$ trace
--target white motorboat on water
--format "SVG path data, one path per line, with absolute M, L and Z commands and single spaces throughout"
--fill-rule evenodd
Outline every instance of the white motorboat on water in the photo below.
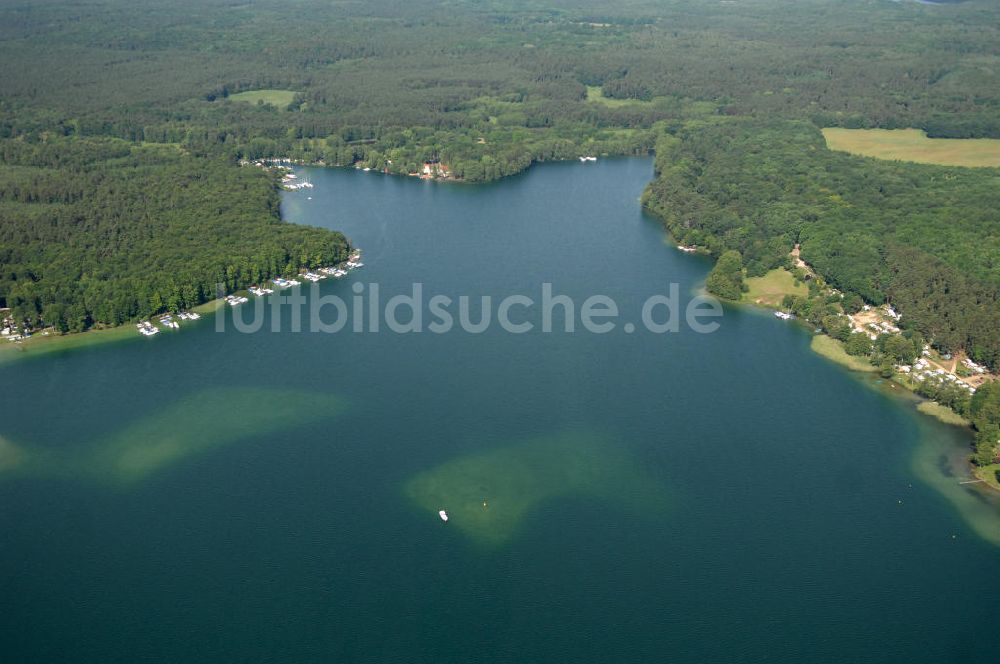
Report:
M 441 509 L 438 513 L 441 520 L 447 522 L 449 518 L 448 515 L 445 510 Z

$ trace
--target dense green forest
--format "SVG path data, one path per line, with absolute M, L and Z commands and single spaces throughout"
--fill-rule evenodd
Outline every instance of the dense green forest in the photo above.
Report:
M 227 293 L 281 273 L 293 273 L 301 266 L 328 265 L 347 258 L 347 243 L 341 234 L 283 223 L 278 215 L 278 196 L 271 177 L 258 168 L 235 168 L 218 159 L 195 159 L 172 146 L 137 146 L 118 139 L 58 138 L 38 142 L 6 141 L 1 144 L 3 163 L 0 172 L 0 305 L 9 306 L 16 320 L 44 321 L 62 331 L 80 331 L 96 323 L 114 325 L 162 311 L 185 309 L 217 296 L 218 285 Z
M 831 284 L 877 305 L 889 301 L 904 314 L 906 323 L 946 350 L 967 349 L 974 359 L 996 368 L 1000 358 L 1000 170 L 889 163 L 826 150 L 819 130 L 807 121 L 732 120 L 682 131 L 662 142 L 657 157 L 658 173 L 645 195 L 646 205 L 661 215 L 675 236 L 684 243 L 702 245 L 718 256 L 729 249 L 739 251 L 749 277 L 786 264 L 793 245 L 801 242 L 801 255 Z M 730 288 L 714 291 L 725 296 Z
M 277 156 L 335 165 L 359 164 L 396 173 L 414 172 L 423 160 L 440 159 L 459 180 L 484 181 L 516 173 L 539 161 L 589 154 L 639 154 L 657 148 L 657 176 L 645 200 L 681 239 L 707 247 L 716 257 L 736 249 L 752 275 L 783 261 L 794 241 L 827 281 L 873 302 L 892 300 L 912 326 L 945 348 L 967 346 L 974 357 L 997 366 L 997 292 L 1000 282 L 996 171 L 883 164 L 826 151 L 818 127 L 919 127 L 936 137 L 1000 137 L 1000 7 L 982 0 L 940 6 L 885 0 L 748 0 L 716 2 L 689 0 L 528 0 L 371 1 L 99 0 L 0 2 L 0 306 L 74 330 L 96 323 L 112 324 L 201 300 L 217 280 L 233 287 L 339 255 L 345 242 L 337 233 L 292 228 L 277 219 L 275 182 L 257 169 L 239 169 L 239 160 Z M 277 104 L 242 102 L 236 92 L 284 89 Z

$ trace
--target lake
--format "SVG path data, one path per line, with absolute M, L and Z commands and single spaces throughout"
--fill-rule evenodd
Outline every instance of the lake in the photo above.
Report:
M 985 539 L 999 524 L 996 500 L 959 486 L 963 435 L 916 414 L 910 403 L 811 354 L 808 331 L 758 310 L 727 307 L 714 333 L 626 331 L 621 323 L 608 334 L 535 328 L 519 335 L 493 325 L 481 332 L 293 332 L 287 307 L 255 333 L 218 332 L 211 316 L 174 332 L 5 365 L 0 427 L 0 658 L 10 662 L 206 661 L 479 662 L 572 661 L 995 662 L 997 649 L 990 638 L 1000 606 L 1000 548 Z M 364 252 L 365 267 L 342 280 L 321 282 L 322 294 L 350 301 L 376 284 L 383 302 L 421 283 L 425 297 L 540 296 L 543 283 L 578 304 L 598 293 L 612 298 L 625 321 L 638 321 L 643 302 L 676 284 L 684 304 L 698 293 L 710 264 L 672 248 L 658 222 L 642 213 L 637 199 L 653 173 L 650 159 L 540 165 L 523 175 L 484 186 L 451 185 L 349 170 L 301 169 L 316 188 L 285 195 L 284 214 L 291 221 L 343 230 Z M 535 308 L 512 307 L 512 319 L 529 321 Z M 964 501 L 980 516 L 969 521 L 954 507 Z

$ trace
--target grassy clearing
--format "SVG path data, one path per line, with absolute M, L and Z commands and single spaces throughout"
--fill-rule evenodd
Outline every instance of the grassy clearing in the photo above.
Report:
M 818 354 L 853 371 L 864 372 L 874 372 L 878 369 L 872 365 L 864 358 L 849 355 L 841 342 L 826 335 L 815 335 L 811 342 L 811 349 Z
M 964 418 L 951 409 L 935 402 L 929 401 L 925 401 L 918 404 L 917 409 L 920 412 L 931 416 L 945 423 L 960 426 L 970 426 L 970 421 Z
M 280 109 L 286 108 L 294 99 L 296 92 L 292 91 L 272 89 L 264 89 L 244 92 L 230 95 L 227 98 L 234 101 L 255 104 L 262 100 L 264 104 L 272 105 Z
M 804 297 L 808 295 L 808 288 L 804 283 L 800 282 L 796 285 L 794 276 L 788 271 L 782 268 L 778 268 L 770 271 L 762 277 L 753 277 L 745 280 L 749 290 L 743 294 L 744 301 L 757 304 L 774 307 L 779 307 L 781 302 L 785 295 L 796 295 Z
M 634 99 L 617 99 L 604 96 L 600 86 L 587 86 L 587 101 L 601 104 L 610 107 L 620 107 L 651 104 L 653 102 Z
M 978 479 L 982 479 L 987 484 L 996 490 L 1000 490 L 1000 482 L 996 473 L 1000 472 L 1000 464 L 992 464 L 992 465 L 974 468 L 974 474 Z
M 975 167 L 1000 167 L 1000 139 L 929 139 L 921 129 L 900 129 L 896 130 L 824 128 L 822 131 L 829 149 L 887 160 L 897 160 L 928 164 Z

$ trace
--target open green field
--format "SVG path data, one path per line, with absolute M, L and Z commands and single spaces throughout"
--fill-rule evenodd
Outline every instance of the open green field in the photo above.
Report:
M 228 98 L 230 100 L 255 104 L 261 101 L 266 104 L 272 105 L 278 108 L 283 109 L 287 107 L 294 99 L 296 93 L 292 91 L 273 89 L 263 89 L 250 91 L 229 95 Z
M 599 103 L 609 107 L 619 107 L 649 104 L 653 102 L 634 99 L 617 99 L 604 96 L 600 86 L 587 86 L 587 101 Z
M 822 131 L 829 149 L 887 160 L 897 160 L 928 164 L 976 167 L 1000 167 L 1000 139 L 929 139 L 924 131 L 916 129 L 900 129 L 896 130 L 825 128 Z
M 796 284 L 794 276 L 785 269 L 779 268 L 770 271 L 762 277 L 752 277 L 745 280 L 749 290 L 743 294 L 744 301 L 751 303 L 775 307 L 779 307 L 785 295 L 795 295 L 804 297 L 808 295 L 808 287 L 802 282 Z
M 878 369 L 862 357 L 853 356 L 847 353 L 841 342 L 826 335 L 821 334 L 813 337 L 811 341 L 811 349 L 818 354 L 853 371 L 864 372 L 874 372 Z

